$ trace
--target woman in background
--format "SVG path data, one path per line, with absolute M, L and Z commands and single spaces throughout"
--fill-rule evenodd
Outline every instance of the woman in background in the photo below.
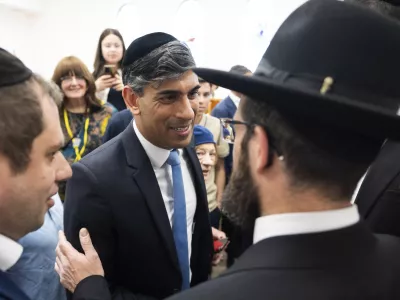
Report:
M 52 79 L 61 89 L 64 95 L 62 105 L 60 111 L 60 118 L 65 140 L 65 144 L 62 150 L 64 156 L 70 164 L 78 161 L 83 157 L 101 145 L 101 141 L 104 134 L 110 118 L 117 110 L 110 104 L 103 102 L 95 96 L 96 89 L 94 79 L 85 64 L 79 59 L 73 56 L 69 56 L 62 59 L 58 64 L 54 72 Z M 65 183 L 60 183 L 60 196 L 62 200 L 64 199 L 65 187 Z
M 97 95 L 98 98 L 115 106 L 116 109 L 120 111 L 126 109 L 126 106 L 122 96 L 122 90 L 124 86 L 122 81 L 121 64 L 125 51 L 125 45 L 122 36 L 118 30 L 109 28 L 104 30 L 100 36 L 97 48 L 94 64 L 94 70 L 93 75 L 95 79 Z
M 218 229 L 220 220 L 220 212 L 217 206 L 216 198 L 217 190 L 217 186 L 212 176 L 212 171 L 218 161 L 217 148 L 213 135 L 210 130 L 200 125 L 194 125 L 194 138 L 195 150 L 201 166 L 204 179 L 206 187 L 209 206 L 210 208 L 210 202 L 212 206 L 210 210 L 210 222 L 211 226 Z

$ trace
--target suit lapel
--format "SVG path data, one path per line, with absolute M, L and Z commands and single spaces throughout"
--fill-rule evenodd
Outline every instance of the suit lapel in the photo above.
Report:
M 388 140 L 382 148 L 377 158 L 370 168 L 361 186 L 355 202 L 359 209 L 361 216 L 365 218 L 367 217 L 374 205 L 381 195 L 387 188 L 391 182 L 400 171 L 400 143 L 389 141 Z
M 29 297 L 20 290 L 17 285 L 8 278 L 6 273 L 0 271 L 0 298 L 20 300 L 29 300 Z
M 174 265 L 179 271 L 179 267 L 174 240 L 170 224 L 160 189 L 152 166 L 150 160 L 136 135 L 132 125 L 129 125 L 123 133 L 122 139 L 126 154 L 128 165 L 132 172 L 131 173 L 132 178 L 142 193 L 145 199 L 152 216 L 155 224 L 165 244 Z

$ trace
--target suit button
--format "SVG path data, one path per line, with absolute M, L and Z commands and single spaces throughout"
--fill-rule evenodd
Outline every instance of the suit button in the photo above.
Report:
M 180 292 L 180 289 L 176 288 L 173 290 L 173 294 L 176 294 Z

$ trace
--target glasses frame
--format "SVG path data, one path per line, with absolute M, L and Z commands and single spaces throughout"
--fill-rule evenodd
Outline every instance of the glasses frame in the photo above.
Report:
M 250 130 L 252 134 L 254 133 L 254 129 L 257 125 L 258 126 L 262 127 L 267 134 L 268 138 L 269 144 L 273 151 L 275 151 L 278 156 L 279 160 L 283 160 L 284 158 L 281 151 L 279 149 L 276 145 L 274 137 L 270 133 L 270 132 L 266 127 L 256 123 L 251 123 L 243 121 L 234 120 L 229 118 L 222 118 L 220 119 L 221 125 L 224 129 L 225 128 L 224 124 L 228 124 L 232 129 L 232 133 L 235 134 L 235 132 L 232 125 L 242 125 L 246 126 L 248 130 Z M 234 144 L 234 142 L 228 141 L 226 142 L 233 144 Z

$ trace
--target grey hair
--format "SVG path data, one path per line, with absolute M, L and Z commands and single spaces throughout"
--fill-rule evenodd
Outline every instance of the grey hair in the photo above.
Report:
M 143 95 L 144 89 L 147 85 L 151 84 L 154 88 L 158 88 L 165 80 L 176 79 L 180 77 L 185 72 L 195 67 L 195 62 L 189 48 L 179 41 L 173 41 L 154 50 L 142 58 L 139 59 L 129 66 L 123 68 L 123 82 L 131 87 L 134 92 L 141 96 Z

